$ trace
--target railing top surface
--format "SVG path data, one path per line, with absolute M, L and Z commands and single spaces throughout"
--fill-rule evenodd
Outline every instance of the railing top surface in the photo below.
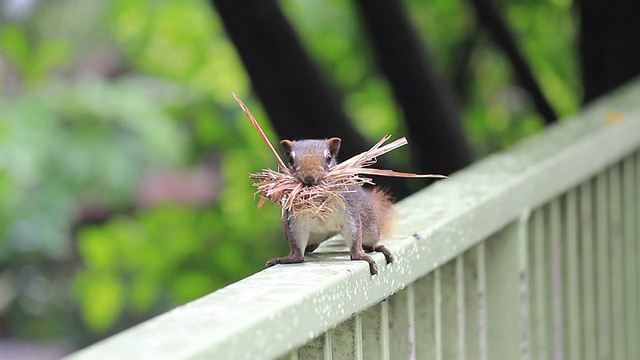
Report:
M 72 359 L 193 359 L 197 358 L 238 359 L 274 358 L 298 347 L 353 315 L 381 301 L 462 252 L 519 217 L 527 215 L 528 211 L 589 178 L 640 147 L 640 80 L 594 104 L 576 116 L 509 150 L 489 157 L 420 192 L 398 204 L 399 216 L 394 235 L 382 242 L 394 253 L 397 262 L 387 267 L 381 254 L 373 254 L 379 265 L 380 274 L 371 277 L 366 262 L 350 261 L 345 247 L 337 240 L 328 241 L 302 264 L 274 266 L 166 313 L 71 355 Z

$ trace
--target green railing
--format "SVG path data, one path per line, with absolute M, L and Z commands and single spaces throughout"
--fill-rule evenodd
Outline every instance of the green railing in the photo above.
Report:
M 371 278 L 366 262 L 349 261 L 347 249 L 338 241 L 329 241 L 301 264 L 272 267 L 71 355 L 72 359 L 274 359 L 511 359 L 640 359 L 640 81 L 594 104 L 579 115 L 547 130 L 544 134 L 469 167 L 398 204 L 399 220 L 393 237 L 383 241 L 394 253 L 397 262 L 387 267 L 381 254 L 374 255 L 380 266 L 380 274 Z

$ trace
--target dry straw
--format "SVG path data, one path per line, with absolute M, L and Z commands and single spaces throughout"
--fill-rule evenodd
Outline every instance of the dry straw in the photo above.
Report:
M 392 170 L 378 169 L 367 167 L 376 163 L 377 157 L 407 144 L 407 140 L 403 137 L 385 145 L 383 144 L 392 136 L 386 135 L 371 148 L 364 152 L 340 163 L 329 170 L 318 184 L 313 186 L 306 186 L 293 176 L 247 107 L 234 92 L 233 96 L 250 120 L 278 161 L 279 167 L 278 171 L 270 169 L 264 169 L 260 172 L 250 174 L 251 179 L 260 180 L 252 185 L 258 188 L 255 194 L 260 194 L 259 207 L 263 205 L 266 200 L 281 205 L 283 217 L 288 210 L 290 216 L 310 216 L 325 219 L 338 207 L 346 207 L 339 195 L 352 191 L 353 187 L 368 184 L 374 185 L 373 179 L 357 175 L 370 175 L 417 178 L 447 178 L 443 175 L 431 174 L 424 175 L 409 173 L 397 172 Z

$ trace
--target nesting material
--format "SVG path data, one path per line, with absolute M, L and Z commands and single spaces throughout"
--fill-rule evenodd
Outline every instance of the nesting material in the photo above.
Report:
M 247 107 L 234 93 L 234 98 L 239 104 L 276 158 L 279 165 L 278 171 L 270 169 L 264 169 L 259 172 L 250 174 L 251 179 L 259 180 L 252 185 L 257 188 L 256 195 L 260 196 L 258 207 L 262 206 L 266 200 L 281 205 L 282 217 L 288 212 L 292 217 L 304 216 L 317 217 L 324 220 L 340 207 L 346 207 L 340 195 L 352 191 L 353 187 L 368 184 L 375 185 L 370 177 L 363 177 L 359 175 L 369 175 L 403 177 L 420 178 L 447 178 L 443 175 L 431 174 L 426 175 L 398 172 L 392 170 L 369 168 L 377 162 L 377 157 L 407 144 L 407 140 L 403 137 L 385 145 L 391 136 L 387 135 L 367 151 L 352 157 L 336 165 L 327 172 L 317 185 L 311 186 L 305 186 L 291 173 Z

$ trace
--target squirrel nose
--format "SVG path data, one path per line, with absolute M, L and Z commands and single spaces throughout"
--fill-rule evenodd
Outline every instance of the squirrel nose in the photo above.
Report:
M 314 185 L 316 184 L 316 180 L 315 176 L 311 175 L 306 175 L 301 179 L 303 184 L 308 185 Z

